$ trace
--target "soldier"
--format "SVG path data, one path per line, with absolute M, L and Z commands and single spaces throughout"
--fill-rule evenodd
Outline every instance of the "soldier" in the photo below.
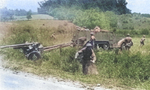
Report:
M 96 26 L 94 29 L 95 32 L 100 32 L 101 31 L 100 27 Z
M 94 32 L 91 32 L 90 35 L 91 35 L 89 43 L 90 42 L 92 44 L 92 48 L 94 48 L 95 42 L 96 38 L 95 40 Z
M 74 46 L 78 45 L 79 46 L 83 47 L 85 43 L 85 41 L 88 39 L 85 37 L 81 37 L 76 40 L 72 39 L 73 45 Z M 73 37 L 76 38 L 76 36 Z
M 128 51 L 133 44 L 132 39 L 132 37 L 131 39 L 130 34 L 127 34 L 127 37 L 125 39 L 126 46 L 125 46 Z
M 83 53 L 81 54 L 84 55 L 80 58 L 82 58 L 81 64 L 82 62 L 82 72 L 85 74 L 98 74 L 96 67 L 93 63 L 95 63 L 96 59 L 96 56 L 92 48 L 92 47 L 91 43 L 87 43 L 86 45 L 87 46 L 83 48 L 76 53 L 75 58 L 76 60 L 78 58 L 79 54 Z
M 128 36 L 122 39 L 118 42 L 118 45 L 122 51 L 123 47 L 124 48 L 127 50 L 129 50 L 131 46 L 133 46 L 132 38 L 131 38 L 129 34 L 126 35 Z
M 145 35 L 144 34 L 140 41 L 140 46 L 141 48 L 144 44 L 145 39 Z
M 86 43 L 84 42 L 88 39 L 85 37 L 82 37 L 78 38 L 76 42 L 78 45 L 84 47 L 82 46 Z

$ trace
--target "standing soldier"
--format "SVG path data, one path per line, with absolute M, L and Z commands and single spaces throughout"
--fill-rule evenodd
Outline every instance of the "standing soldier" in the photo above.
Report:
M 144 34 L 140 41 L 140 46 L 141 48 L 144 44 L 145 39 L 145 35 Z
M 92 48 L 92 47 L 91 43 L 87 43 L 86 45 L 87 46 L 81 49 L 81 50 L 76 53 L 75 58 L 76 60 L 78 58 L 79 54 L 83 53 L 81 54 L 83 55 L 82 58 L 82 62 L 81 60 L 82 66 L 82 72 L 85 74 L 98 74 L 96 67 L 94 64 L 96 60 L 96 56 Z
M 91 35 L 89 43 L 90 42 L 92 44 L 92 48 L 94 48 L 95 44 L 95 39 L 94 32 L 91 32 L 90 35 Z

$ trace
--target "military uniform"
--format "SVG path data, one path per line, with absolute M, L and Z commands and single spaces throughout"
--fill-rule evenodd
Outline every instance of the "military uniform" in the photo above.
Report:
M 145 39 L 145 35 L 143 35 L 142 39 L 140 41 L 140 46 L 143 46 L 144 44 Z
M 96 59 L 96 56 L 92 48 L 92 47 L 91 43 L 87 43 L 86 45 L 87 46 L 83 48 L 76 53 L 75 58 L 79 58 L 78 57 L 82 52 L 82 56 L 79 57 L 82 58 L 82 62 L 81 60 L 82 66 L 82 70 L 84 74 L 90 74 L 88 73 L 89 71 L 88 67 L 92 64 L 90 63 L 95 63 Z
M 118 42 L 118 47 L 120 47 L 120 49 L 123 49 L 123 46 L 122 45 L 124 44 L 126 50 L 129 50 L 131 46 L 133 46 L 132 38 L 131 38 L 129 34 L 128 33 L 127 37 L 126 37 L 122 39 Z

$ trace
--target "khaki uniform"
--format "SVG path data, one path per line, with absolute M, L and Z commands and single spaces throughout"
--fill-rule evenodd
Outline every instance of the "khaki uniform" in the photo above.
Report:
M 100 32 L 101 31 L 100 27 L 96 26 L 94 29 L 95 32 Z
M 124 42 L 125 49 L 128 50 L 129 50 L 132 45 L 133 45 L 132 38 L 128 36 L 128 37 L 121 39 L 118 43 L 118 48 L 119 46 L 121 50 L 122 49 L 122 45 Z
M 145 39 L 145 35 L 141 38 L 140 42 L 140 46 L 143 46 L 144 44 Z
M 85 42 L 87 39 L 86 37 L 82 37 L 78 38 L 79 39 L 75 42 L 80 46 L 84 46 Z

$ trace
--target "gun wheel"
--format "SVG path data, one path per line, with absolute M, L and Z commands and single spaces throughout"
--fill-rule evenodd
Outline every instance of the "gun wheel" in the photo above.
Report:
M 37 60 L 41 58 L 41 56 L 38 52 L 35 52 L 31 53 L 28 57 L 29 60 Z
M 109 50 L 109 44 L 104 44 L 103 47 L 104 50 Z

